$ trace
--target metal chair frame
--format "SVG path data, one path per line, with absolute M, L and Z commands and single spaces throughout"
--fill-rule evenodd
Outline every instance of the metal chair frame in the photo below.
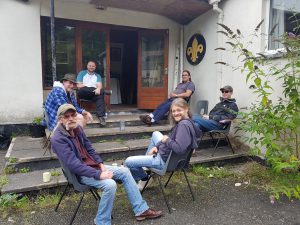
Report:
M 164 200 L 168 208 L 170 214 L 172 212 L 164 190 L 164 188 L 166 188 L 174 173 L 174 172 L 178 171 L 182 171 L 183 172 L 190 192 L 192 197 L 192 200 L 195 201 L 195 197 L 191 187 L 190 183 L 186 174 L 186 170 L 184 170 L 188 167 L 190 159 L 192 155 L 193 149 L 189 148 L 186 152 L 185 154 L 179 155 L 172 151 L 171 152 L 163 169 L 162 170 L 158 170 L 153 168 L 149 168 L 151 172 L 145 185 L 142 191 L 141 190 L 142 195 L 144 191 L 148 184 L 150 179 L 157 175 L 159 183 L 159 184 Z M 161 180 L 161 176 L 164 176 L 167 172 L 171 172 L 171 173 L 167 181 L 163 187 Z
M 77 176 L 68 169 L 61 160 L 59 160 L 62 167 L 62 170 L 68 182 L 61 196 L 60 197 L 59 201 L 55 208 L 55 211 L 56 213 L 58 209 L 60 204 L 68 189 L 69 189 L 72 185 L 74 190 L 79 192 L 82 193 L 79 201 L 70 221 L 69 225 L 73 225 L 72 224 L 76 216 L 81 204 L 85 194 L 87 191 L 91 192 L 96 201 L 100 201 L 101 198 L 95 188 L 87 185 L 81 184 L 78 180 Z

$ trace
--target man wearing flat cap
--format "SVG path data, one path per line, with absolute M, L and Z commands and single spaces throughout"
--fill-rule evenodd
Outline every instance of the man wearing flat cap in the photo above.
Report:
M 135 181 L 132 176 L 128 168 L 108 165 L 104 165 L 103 161 L 99 155 L 96 152 L 87 138 L 81 126 L 77 126 L 76 119 L 76 110 L 74 106 L 70 104 L 64 104 L 57 110 L 58 124 L 51 139 L 51 145 L 53 150 L 68 169 L 78 177 L 79 181 L 83 184 L 94 187 L 102 191 L 101 199 L 99 204 L 98 211 L 94 220 L 95 225 L 111 225 L 111 215 L 117 187 L 115 180 L 121 181 L 125 189 L 135 215 L 136 220 L 153 219 L 162 216 L 162 211 L 151 209 L 143 199 Z
M 192 120 L 199 126 L 201 130 L 205 132 L 213 130 L 220 130 L 225 128 L 227 124 L 231 122 L 236 117 L 239 110 L 235 99 L 231 97 L 233 93 L 233 88 L 229 85 L 227 85 L 221 88 L 220 87 L 221 94 L 222 92 L 222 97 L 220 97 L 220 102 L 217 104 L 215 106 L 209 113 L 209 115 L 203 115 L 202 117 L 198 115 L 193 115 Z
M 78 113 L 76 118 L 79 125 L 83 127 L 86 125 L 87 121 L 92 121 L 92 115 L 87 111 L 79 107 L 76 100 L 75 95 L 73 90 L 76 84 L 76 76 L 70 73 L 66 73 L 60 81 L 56 81 L 54 82 L 52 91 L 48 95 L 45 104 L 45 110 L 46 116 L 48 120 L 48 128 L 51 132 L 53 130 L 57 122 L 57 111 L 60 106 L 66 103 L 69 103 L 73 105 Z M 45 119 L 44 123 L 47 125 Z

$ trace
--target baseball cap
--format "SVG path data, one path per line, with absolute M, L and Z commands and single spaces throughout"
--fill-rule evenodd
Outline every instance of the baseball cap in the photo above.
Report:
M 220 88 L 220 91 L 225 90 L 227 90 L 231 92 L 233 91 L 233 88 L 229 85 L 225 85 L 224 87 Z
M 59 117 L 63 115 L 68 111 L 71 110 L 76 112 L 76 111 L 75 107 L 71 104 L 65 104 L 61 105 L 58 109 L 57 113 L 57 117 Z

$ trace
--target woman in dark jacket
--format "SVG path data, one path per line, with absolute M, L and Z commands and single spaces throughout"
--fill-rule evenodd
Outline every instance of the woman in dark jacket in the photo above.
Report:
M 170 118 L 171 122 L 174 126 L 170 132 L 169 136 L 163 134 L 157 131 L 153 132 L 152 138 L 145 156 L 132 156 L 127 158 L 125 162 L 125 166 L 129 168 L 133 176 L 136 181 L 141 181 L 139 184 L 141 190 L 148 177 L 147 173 L 143 169 L 143 167 L 146 167 L 158 169 L 163 169 L 170 153 L 173 151 L 178 154 L 184 154 L 188 149 L 193 148 L 197 148 L 197 137 L 199 137 L 201 133 L 200 129 L 195 125 L 191 119 L 191 114 L 187 103 L 184 99 L 178 98 L 173 101 L 170 109 Z

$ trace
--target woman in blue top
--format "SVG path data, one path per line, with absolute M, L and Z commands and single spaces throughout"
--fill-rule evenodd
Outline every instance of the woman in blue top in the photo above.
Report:
M 146 155 L 142 156 L 132 156 L 127 158 L 124 164 L 129 168 L 133 176 L 136 181 L 142 181 L 138 184 L 141 190 L 148 178 L 148 174 L 143 170 L 143 167 L 155 168 L 160 170 L 164 168 L 165 164 L 170 153 L 173 151 L 178 154 L 184 154 L 188 149 L 193 148 L 197 148 L 197 137 L 199 137 L 201 133 L 200 129 L 194 123 L 191 119 L 191 114 L 187 102 L 181 98 L 176 98 L 172 103 L 170 110 L 170 118 L 171 122 L 174 126 L 171 131 L 169 135 L 164 135 L 157 131 L 153 132 L 151 140 L 147 150 Z

